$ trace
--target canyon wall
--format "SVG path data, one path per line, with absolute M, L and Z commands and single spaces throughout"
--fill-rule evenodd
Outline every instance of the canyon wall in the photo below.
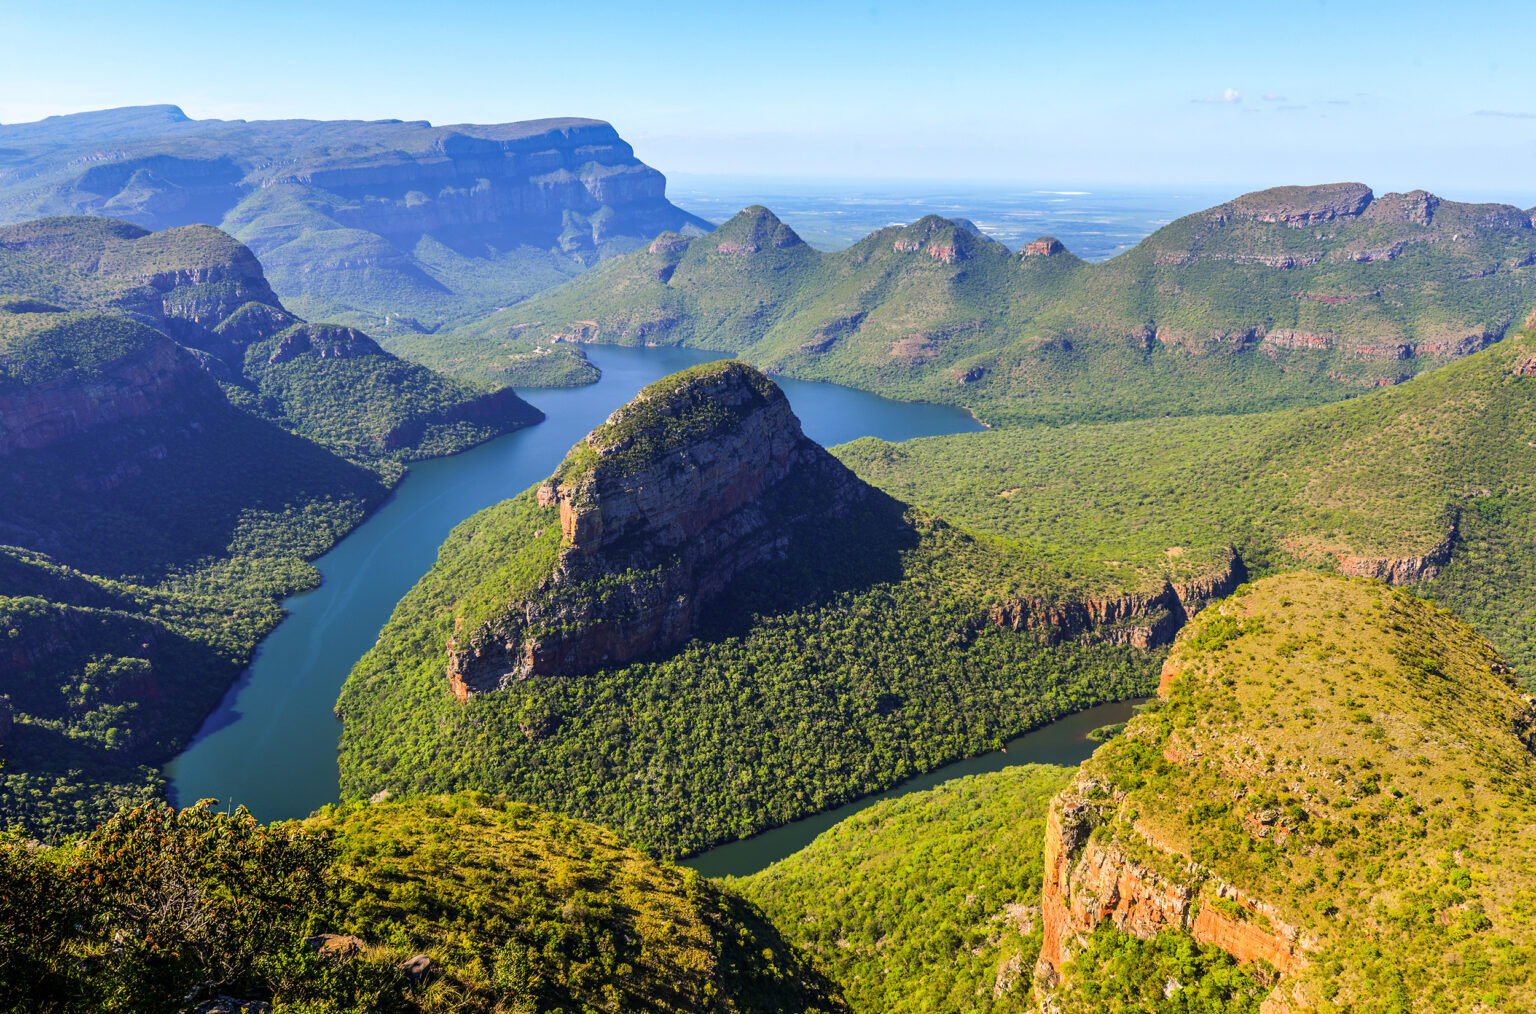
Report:
M 682 644 L 691 634 L 701 610 L 747 568 L 787 553 L 798 526 L 841 514 L 869 491 L 851 472 L 805 436 L 783 393 L 756 370 L 739 363 L 717 363 L 678 375 L 648 389 L 580 443 L 555 476 L 539 487 L 536 500 L 560 527 L 562 542 L 554 567 L 531 594 L 512 601 L 496 616 L 472 629 L 455 631 L 446 674 L 460 700 L 535 675 L 573 674 Z

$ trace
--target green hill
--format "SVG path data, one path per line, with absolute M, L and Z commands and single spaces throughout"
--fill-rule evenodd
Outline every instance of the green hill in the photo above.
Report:
M 663 234 L 646 249 L 614 259 L 573 282 L 487 318 L 461 333 L 463 356 L 481 355 L 484 377 L 502 369 L 493 343 L 476 352 L 484 336 L 548 342 L 556 336 L 601 342 L 683 344 L 730 351 L 765 370 L 968 407 L 994 426 L 1258 411 L 1347 398 L 1375 385 L 1398 382 L 1496 341 L 1536 304 L 1536 235 L 1530 213 L 1507 206 L 1458 204 L 1419 191 L 1375 197 L 1359 183 L 1266 190 L 1178 220 L 1107 263 L 1085 264 L 1047 237 L 1015 254 L 957 222 L 930 216 L 910 225 L 879 230 L 846 250 L 823 254 L 804 244 L 765 208 L 751 207 L 706 237 Z
M 1536 1010 L 1530 967 L 1536 944 L 1527 910 L 1536 823 L 1536 775 L 1530 698 L 1517 693 L 1499 655 L 1466 625 L 1428 604 L 1376 583 L 1293 573 L 1258 582 L 1196 619 L 1177 641 L 1164 670 L 1163 706 L 1132 720 L 1123 734 L 1100 748 L 1053 804 L 1046 846 L 1045 937 L 1037 980 L 1063 1012 L 1132 1009 L 1174 989 L 1199 990 L 1200 978 L 1178 974 L 1175 987 L 1121 974 L 1148 942 L 1180 937 L 1230 953 L 1269 997 L 1265 1010 L 1357 1011 Z M 1120 885 L 1107 899 L 1104 883 Z
M 202 805 L 179 812 L 159 805 L 123 812 L 90 834 L 46 850 L 0 835 L 0 987 L 16 1009 L 70 1012 L 175 1012 L 224 994 L 311 1014 L 489 1014 L 507 1011 L 783 1012 L 793 1014 L 847 1010 L 837 991 L 751 904 L 690 872 L 649 858 L 603 829 L 515 803 L 463 795 L 325 809 L 305 822 L 262 827 L 241 811 L 229 816 Z M 426 967 L 412 979 L 400 967 L 412 958 Z
M 343 798 L 365 798 L 384 788 L 407 795 L 468 788 L 497 792 L 606 824 L 663 855 L 682 855 L 825 809 L 968 755 L 1078 708 L 1147 691 L 1158 654 L 1126 644 L 1051 643 L 1046 636 L 993 621 L 995 593 L 1039 568 L 1037 558 L 1001 540 L 976 537 L 869 489 L 803 436 L 780 390 L 740 362 L 710 363 L 659 381 L 576 446 L 550 481 L 462 522 L 442 547 L 436 565 L 399 604 L 376 645 L 353 669 L 337 706 L 344 719 L 341 763 Z
M 923 439 L 896 445 L 866 439 L 839 448 L 837 454 L 866 481 L 973 531 L 1013 540 L 1052 564 L 1078 596 L 1105 598 L 1144 593 L 1168 580 L 1188 582 L 1225 569 L 1234 551 L 1254 575 L 1303 564 L 1406 583 L 1454 610 L 1489 636 L 1527 679 L 1536 677 L 1536 642 L 1530 622 L 1536 554 L 1532 549 L 1532 421 L 1536 416 L 1536 333 L 1525 332 L 1409 382 L 1340 404 L 1262 414 L 994 432 Z

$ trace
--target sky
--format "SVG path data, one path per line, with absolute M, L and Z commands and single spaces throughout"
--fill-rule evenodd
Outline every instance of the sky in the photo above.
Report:
M 398 118 L 457 124 L 574 115 L 608 119 L 648 165 L 673 173 L 1099 186 L 1272 185 L 1359 179 L 1381 192 L 1424 187 L 1448 197 L 1536 203 L 1536 95 L 1527 48 L 1536 31 L 1536 4 L 1474 0 L 1445 4 L 1296 0 L 1287 3 L 943 2 L 611 3 L 601 0 L 572 4 L 446 0 L 414 4 L 271 0 L 262 4 L 70 3 L 0 0 L 0 124 L 126 104 L 175 103 L 196 118 Z

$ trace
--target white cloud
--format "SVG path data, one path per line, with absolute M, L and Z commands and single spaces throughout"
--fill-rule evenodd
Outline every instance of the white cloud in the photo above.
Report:
M 1218 97 L 1211 97 L 1199 98 L 1191 101 L 1199 103 L 1214 103 L 1237 104 L 1242 102 L 1242 95 L 1234 88 L 1229 87 L 1224 90 L 1222 95 Z
M 1473 115 L 1479 116 L 1518 119 L 1536 119 L 1536 113 L 1482 109 L 1476 111 Z
M 1286 100 L 1286 96 L 1274 93 L 1265 93 L 1260 97 L 1265 101 L 1275 101 L 1282 102 Z

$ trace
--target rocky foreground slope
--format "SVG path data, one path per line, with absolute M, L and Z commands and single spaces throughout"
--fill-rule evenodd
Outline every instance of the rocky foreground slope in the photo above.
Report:
M 1536 304 L 1536 233 L 1530 212 L 1506 205 L 1453 203 L 1422 191 L 1378 196 L 1362 184 L 1348 183 L 1264 190 L 1178 220 L 1105 264 L 1087 264 L 1047 237 L 1015 253 L 979 234 L 966 222 L 933 217 L 880 230 L 843 251 L 822 254 L 805 244 L 766 208 L 752 206 L 708 236 L 662 235 L 645 249 L 601 266 L 584 278 L 484 320 L 475 333 L 627 343 L 683 344 L 731 351 L 766 370 L 965 406 L 992 424 L 1007 425 L 1257 411 L 1348 397 L 1372 386 L 1394 384 L 1496 342 Z M 474 336 L 466 334 L 459 347 L 474 356 Z
M 256 251 L 282 297 L 306 316 L 340 319 L 380 334 L 430 330 L 447 317 L 507 304 L 567 277 L 601 257 L 635 248 L 663 230 L 706 231 L 710 226 L 666 201 L 664 176 L 639 161 L 609 123 L 568 118 L 488 125 L 435 126 L 421 121 L 230 121 L 190 119 L 172 105 L 96 111 L 0 127 L 0 223 L 52 215 L 103 215 L 157 230 L 197 223 L 221 226 Z
M 1536 942 L 1525 908 L 1536 851 L 1536 705 L 1515 689 L 1507 665 L 1481 637 L 1445 612 L 1378 583 L 1295 573 L 1249 585 L 1197 619 L 1180 637 L 1164 666 L 1160 707 L 1131 721 L 1122 735 L 1100 749 L 1052 804 L 1045 840 L 1044 937 L 1035 976 L 1046 1011 L 1102 1010 L 1115 946 L 1104 934 L 1184 935 L 1230 954 L 1267 993 L 1262 1011 L 1528 1011 L 1536 1008 L 1530 969 Z M 1176 979 L 1156 986 L 1163 996 L 1202 985 Z

